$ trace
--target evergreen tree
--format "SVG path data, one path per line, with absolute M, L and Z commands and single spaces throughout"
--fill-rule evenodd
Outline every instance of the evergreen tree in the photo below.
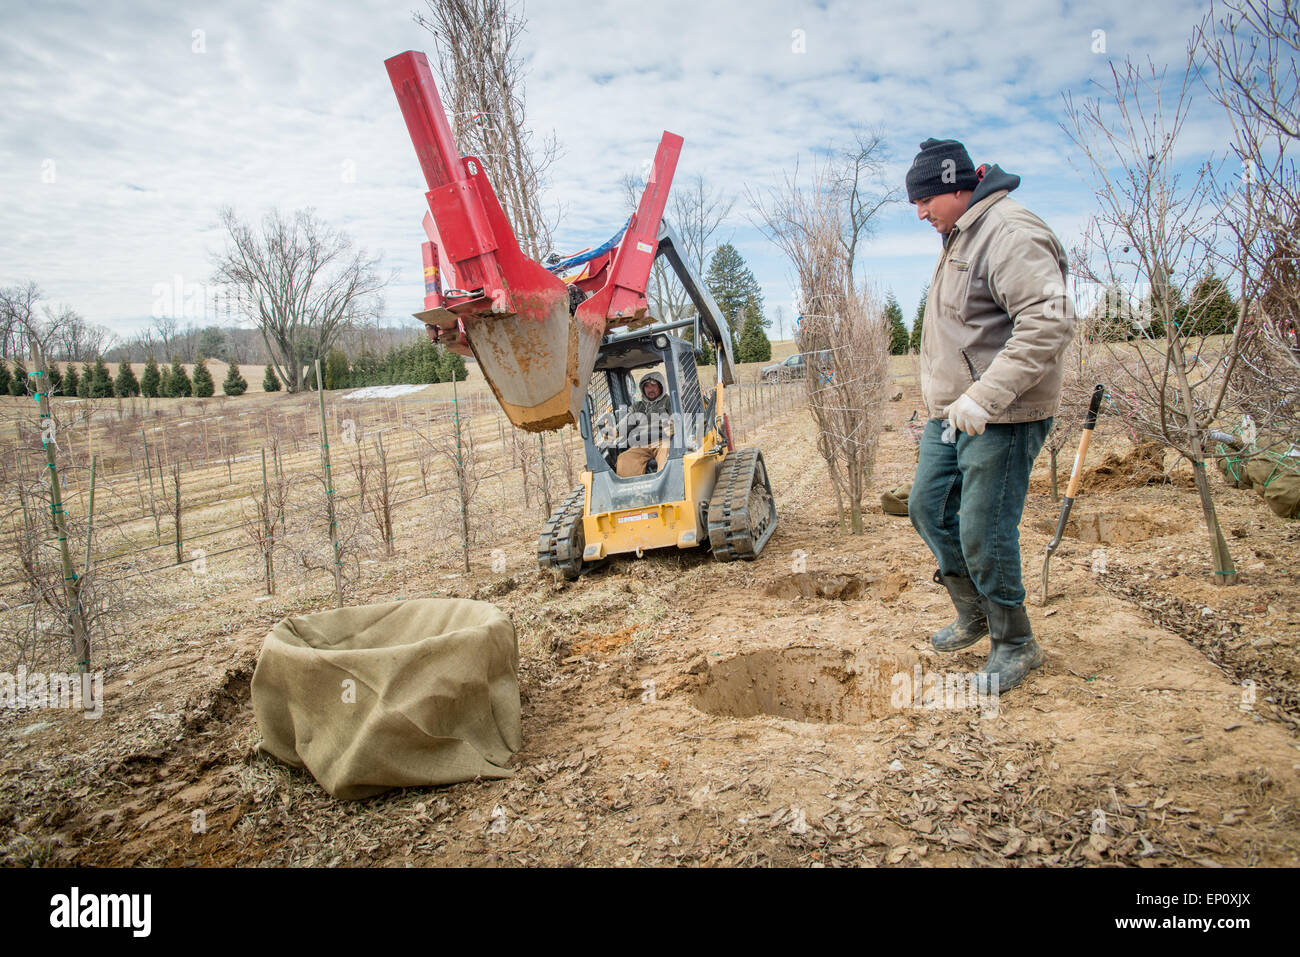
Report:
M 1138 322 L 1146 331 L 1147 336 L 1153 338 L 1165 338 L 1166 334 L 1164 311 L 1161 307 L 1161 299 L 1156 289 L 1152 288 L 1143 301 Z M 1188 309 L 1181 288 L 1171 282 L 1169 286 L 1174 323 L 1180 327 L 1187 321 Z
M 763 318 L 757 303 L 751 298 L 746 305 L 744 321 L 741 328 L 736 358 L 740 362 L 766 362 L 771 360 L 771 344 L 765 333 Z
M 1189 310 L 1192 326 L 1189 330 L 1190 335 L 1217 335 L 1232 334 L 1238 315 L 1238 306 L 1228 287 L 1227 282 L 1212 273 L 1199 280 L 1193 288 L 1189 303 Z
M 1084 328 L 1089 339 L 1095 342 L 1118 342 L 1130 340 L 1138 334 L 1139 328 L 1136 322 L 1137 316 L 1124 285 L 1118 282 L 1110 284 L 1085 318 Z
M 162 380 L 158 365 L 151 351 L 148 356 L 145 368 L 140 381 L 140 395 L 149 398 L 156 398 L 162 393 Z
M 467 377 L 468 373 L 464 358 L 460 355 L 444 349 L 440 358 L 440 367 L 441 381 L 464 381 Z
M 27 394 L 27 384 L 28 372 L 22 359 L 14 359 L 14 365 L 6 389 L 10 396 L 22 396 Z
M 921 343 L 924 316 L 928 295 L 928 282 L 924 288 L 919 302 L 910 336 L 909 346 L 911 350 L 919 352 Z
M 180 398 L 189 397 L 193 394 L 193 385 L 180 360 L 179 355 L 174 359 L 167 376 L 164 391 L 165 396 Z
M 713 253 L 705 281 L 722 314 L 731 323 L 731 341 L 733 356 L 738 356 L 737 343 L 738 327 L 744 322 L 746 306 L 752 298 L 761 312 L 763 297 L 759 284 L 735 247 L 730 244 L 723 244 Z
M 198 340 L 198 350 L 201 355 L 220 358 L 224 350 L 225 342 L 225 334 L 220 328 L 213 326 L 208 326 L 200 332 Z
M 92 370 L 89 392 L 91 398 L 110 398 L 114 396 L 113 380 L 106 365 L 101 357 L 97 356 Z
M 138 396 L 141 391 L 140 383 L 137 379 L 129 362 L 121 361 L 114 384 L 116 394 L 120 397 L 129 397 Z
M 75 364 L 70 362 L 67 366 L 66 371 L 63 377 L 63 394 L 69 396 L 76 396 L 80 395 L 80 386 L 81 378 Z
M 439 347 L 425 336 L 419 340 L 419 372 L 417 381 L 425 383 L 435 383 L 441 381 L 442 368 L 440 364 Z
M 265 367 L 265 372 L 263 382 L 263 392 L 277 392 L 281 390 L 281 383 L 274 370 L 273 365 L 269 364 Z
M 885 317 L 888 323 L 890 340 L 890 354 L 895 355 L 902 355 L 907 354 L 909 347 L 909 333 L 904 324 L 902 309 L 895 296 L 891 293 L 888 298 L 885 309 Z
M 228 367 L 228 372 L 222 384 L 222 392 L 228 396 L 241 396 L 247 391 L 247 382 L 240 373 L 237 365 L 231 361 Z
M 90 398 L 94 374 L 92 366 L 88 363 L 83 363 L 80 375 L 80 379 L 76 394 L 81 398 Z
M 12 380 L 12 376 L 6 363 L 0 359 L 0 394 L 9 394 L 9 386 Z
M 377 383 L 378 360 L 374 353 L 364 349 L 351 363 L 351 370 L 350 381 L 355 386 L 367 386 Z
M 697 365 L 713 365 L 716 359 L 715 351 L 712 345 L 706 338 L 701 345 L 697 359 Z
M 206 365 L 206 360 L 203 354 L 199 354 L 196 360 L 192 383 L 192 391 L 195 398 L 205 398 L 213 396 L 215 389 L 215 385 L 211 374 Z
M 349 384 L 349 366 L 346 354 L 340 348 L 332 347 L 325 360 L 323 371 L 326 389 L 331 390 L 347 388 Z
M 64 383 L 62 375 L 57 365 L 53 363 L 49 363 L 48 368 L 48 373 L 49 379 L 48 388 L 50 395 L 54 395 L 63 394 Z

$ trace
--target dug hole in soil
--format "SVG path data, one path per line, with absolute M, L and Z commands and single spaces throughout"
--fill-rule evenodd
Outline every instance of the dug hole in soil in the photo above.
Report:
M 1048 663 L 994 709 L 897 704 L 897 675 L 967 675 L 983 665 L 988 643 L 940 658 L 927 637 L 952 617 L 947 595 L 931 581 L 933 562 L 907 521 L 869 507 L 861 537 L 841 534 L 806 413 L 795 409 L 748 436 L 768 463 L 781 523 L 760 560 L 723 565 L 703 555 L 667 553 L 613 562 L 575 582 L 560 584 L 535 569 L 534 538 L 482 539 L 469 576 L 409 548 L 376 566 L 349 598 L 356 603 L 422 595 L 484 598 L 510 614 L 519 638 L 525 740 L 511 779 L 399 790 L 362 802 L 333 801 L 305 774 L 260 755 L 246 685 L 262 638 L 277 618 L 328 606 L 327 582 L 314 607 L 281 598 L 256 604 L 254 591 L 207 599 L 202 615 L 142 623 L 171 644 L 116 649 L 123 666 L 104 688 L 109 707 L 98 722 L 65 713 L 9 715 L 0 724 L 0 856 L 7 864 L 220 865 L 710 864 L 725 865 L 1295 865 L 1300 844 L 1297 669 L 1297 527 L 1273 516 L 1252 493 L 1215 485 L 1215 497 L 1244 581 L 1233 588 L 1215 588 L 1196 497 L 1173 482 L 1081 489 L 1073 530 L 1052 559 L 1049 601 L 1028 609 Z M 903 425 L 920 399 L 911 386 L 891 405 L 875 478 L 877 494 L 911 478 L 916 450 Z M 1041 457 L 1021 527 L 1025 582 L 1036 599 L 1042 556 L 1057 515 Z M 1126 455 L 1103 418 L 1095 455 Z M 489 571 L 493 548 L 505 555 L 505 572 Z

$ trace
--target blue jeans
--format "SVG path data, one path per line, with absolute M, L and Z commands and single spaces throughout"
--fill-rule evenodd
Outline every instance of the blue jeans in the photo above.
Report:
M 955 445 L 942 442 L 943 420 L 929 419 L 922 436 L 918 463 L 908 502 L 910 520 L 937 560 L 941 576 L 969 577 L 981 595 L 998 604 L 1014 608 L 1024 603 L 1018 524 L 1022 516 L 1031 467 L 1053 425 L 1051 419 L 1015 424 L 989 424 L 983 434 L 974 436 L 958 432 Z

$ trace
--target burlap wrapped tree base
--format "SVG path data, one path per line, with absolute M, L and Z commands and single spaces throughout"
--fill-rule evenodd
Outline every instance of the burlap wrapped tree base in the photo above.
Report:
M 322 612 L 281 621 L 265 638 L 252 682 L 252 698 L 263 751 L 295 767 L 305 767 L 331 796 L 343 799 L 365 798 L 393 787 L 446 784 L 482 777 L 499 778 L 511 775 L 505 764 L 522 743 L 515 635 L 511 621 L 492 604 L 470 600 L 418 599 Z
M 881 494 L 882 511 L 886 514 L 908 517 L 908 504 L 912 483 L 908 482 Z
M 1241 488 L 1253 488 L 1258 491 L 1272 511 L 1280 517 L 1291 519 L 1300 517 L 1300 457 L 1291 454 L 1292 444 L 1283 442 L 1277 444 L 1248 457 L 1234 455 L 1221 444 L 1217 449 L 1221 456 L 1217 460 L 1218 467 L 1232 485 Z

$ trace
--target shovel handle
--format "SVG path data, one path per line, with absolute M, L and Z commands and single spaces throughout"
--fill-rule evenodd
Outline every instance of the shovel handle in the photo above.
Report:
M 1049 581 L 1048 576 L 1049 562 L 1052 555 L 1061 542 L 1078 488 L 1081 475 L 1081 467 L 1086 455 L 1102 401 L 1105 394 L 1104 386 L 1099 383 L 1094 388 L 1085 418 L 1083 430 L 1073 466 L 1067 491 L 1063 501 L 1054 535 L 1047 547 L 1042 566 L 1042 584 L 1040 602 L 1046 605 Z
M 1098 383 L 1095 387 L 1091 397 L 1088 409 L 1085 416 L 1084 429 L 1090 433 L 1095 427 L 1101 403 L 1104 399 L 1105 391 L 1103 384 Z
M 1065 497 L 1072 501 L 1075 497 L 1077 492 L 1082 470 L 1082 464 L 1086 456 L 1095 427 L 1100 405 L 1104 395 L 1104 388 L 1103 384 L 1098 384 L 1094 389 L 1086 415 L 1083 429 L 1071 473 L 1070 480 Z

